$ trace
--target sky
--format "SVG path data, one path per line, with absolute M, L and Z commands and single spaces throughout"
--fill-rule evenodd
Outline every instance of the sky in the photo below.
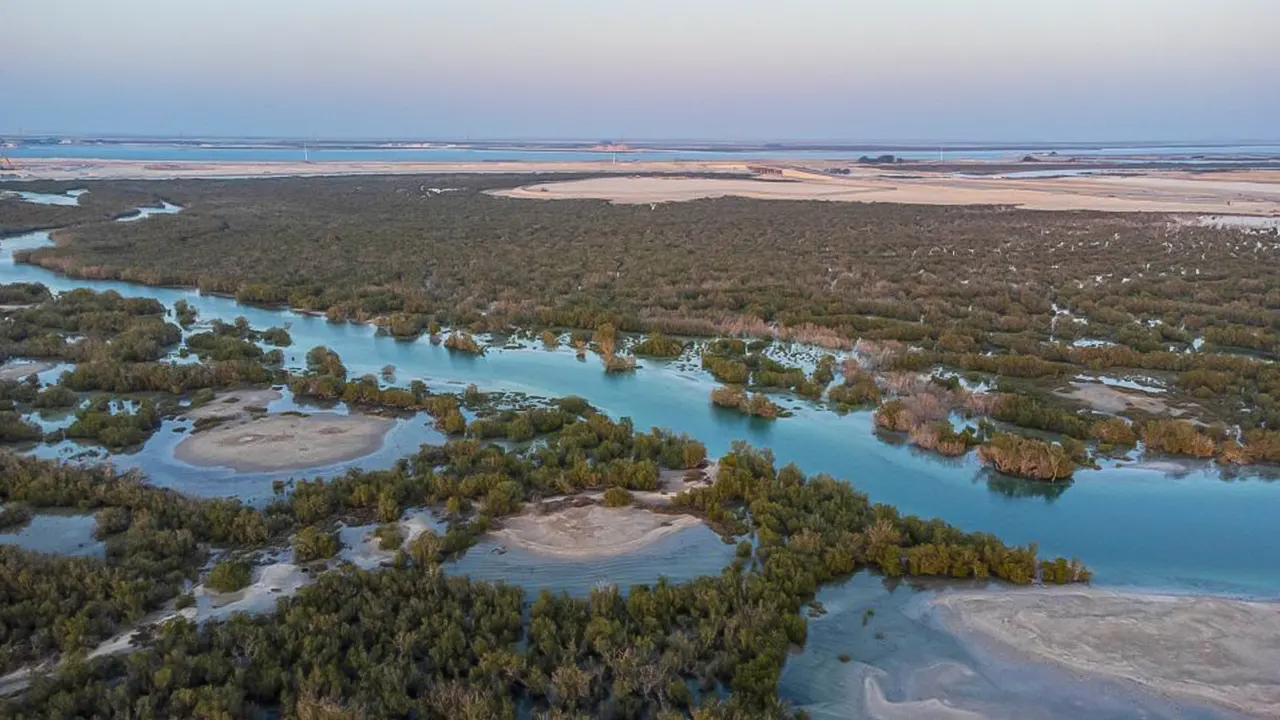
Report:
M 778 140 L 1162 141 L 1278 139 L 1280 130 L 1280 0 L 358 0 L 0 0 L 0 133 L 117 134 L 350 138 L 495 139 L 501 138 Z

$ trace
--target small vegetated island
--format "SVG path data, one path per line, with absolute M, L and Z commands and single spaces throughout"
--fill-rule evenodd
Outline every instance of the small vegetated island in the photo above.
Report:
M 266 506 L 188 497 L 102 465 L 67 464 L 0 452 L 0 505 L 6 525 L 20 525 L 37 513 L 68 507 L 94 514 L 102 558 L 56 556 L 1 546 L 4 634 L 0 639 L 0 670 L 9 673 L 49 662 L 2 702 L 6 715 L 124 713 L 142 702 L 159 714 L 174 716 L 267 712 L 513 716 L 520 704 L 562 713 L 682 714 L 696 709 L 722 716 L 788 713 L 777 697 L 777 678 L 790 650 L 806 640 L 803 607 L 821 585 L 864 569 L 889 575 L 989 578 L 1012 584 L 1083 582 L 1090 574 L 1078 561 L 1038 559 L 1036 551 L 876 505 L 842 481 L 776 466 L 769 452 L 738 444 L 707 473 L 703 444 L 659 429 L 643 433 L 573 397 L 530 411 L 483 409 L 479 392 L 434 395 L 421 383 L 389 388 L 371 376 L 351 378 L 336 351 L 319 346 L 306 352 L 307 370 L 292 375 L 279 367 L 280 354 L 257 347 L 287 334 L 219 323 L 182 341 L 158 304 L 80 290 L 56 297 L 37 292 L 38 306 L 6 318 L 7 347 L 28 356 L 80 361 L 48 388 L 34 378 L 5 381 L 0 390 L 16 416 L 40 402 L 83 405 L 76 420 L 181 415 L 211 434 L 226 425 L 252 425 L 278 393 L 266 385 L 285 382 L 298 398 L 340 399 L 366 411 L 426 410 L 456 440 L 422 449 L 387 471 L 353 471 L 329 480 L 301 481 Z M 506 520 L 517 526 L 532 501 L 554 495 L 582 498 L 602 512 L 617 512 L 648 501 L 670 532 L 705 521 L 739 550 L 722 575 L 679 584 L 600 589 L 578 599 L 451 577 L 441 567 Z M 178 615 L 92 659 L 82 656 L 170 605 L 189 608 L 188 582 L 225 597 L 253 583 L 255 552 L 290 546 L 295 562 L 315 567 L 319 579 L 262 616 L 194 623 Z M 338 523 L 393 523 L 409 509 L 430 507 L 447 517 L 447 528 L 404 539 L 393 524 L 377 531 L 379 546 L 392 553 L 387 567 L 365 571 L 339 565 Z M 482 412 L 476 420 L 450 428 L 464 403 Z M 201 356 L 197 363 L 162 362 L 180 349 Z M 495 438 L 539 441 L 510 450 L 485 441 Z M 145 411 L 120 405 L 141 391 L 149 396 Z M 608 351 L 609 333 L 597 333 L 595 343 Z M 672 482 L 679 492 L 657 498 Z M 108 432 L 96 440 L 114 446 Z
M 501 406 L 473 387 L 462 395 L 395 383 L 395 368 L 353 378 L 335 349 L 311 347 L 301 372 L 283 368 L 289 330 L 200 319 L 194 307 L 82 290 L 58 294 L 28 284 L 0 286 L 0 360 L 20 359 L 0 385 L 0 526 L 19 527 L 41 512 L 70 508 L 94 515 L 103 557 L 61 557 L 0 545 L 0 674 L 42 668 L 0 703 L 4 716 L 68 715 L 513 717 L 528 710 L 557 717 L 789 717 L 777 683 L 788 654 L 807 639 L 806 609 L 822 586 L 855 573 L 1066 585 L 1090 580 L 1084 565 L 877 504 L 841 480 L 777 465 L 769 451 L 739 443 L 713 463 L 696 439 L 611 418 L 575 397 L 524 410 Z M 94 202 L 47 213 L 0 214 L 0 232 L 60 224 L 56 246 L 17 253 L 14 259 L 80 277 L 195 287 L 250 303 L 321 313 L 334 322 L 368 322 L 398 339 L 426 335 L 458 355 L 484 355 L 489 337 L 525 333 L 554 351 L 562 341 L 623 383 L 649 363 L 687 363 L 719 382 L 710 402 L 729 411 L 788 423 L 779 395 L 806 401 L 814 411 L 872 411 L 878 433 L 948 457 L 975 453 L 994 472 L 1059 484 L 1104 458 L 1142 451 L 1246 464 L 1280 462 L 1279 245 L 1248 231 L 1172 224 L 1164 216 L 1018 212 L 992 207 L 942 207 L 713 200 L 634 207 L 588 201 L 532 202 L 486 194 L 528 182 L 516 175 L 88 183 Z M 191 423 L 185 458 L 250 471 L 280 468 L 255 461 L 247 446 L 302 452 L 281 437 L 322 434 L 318 420 L 269 413 L 277 387 L 301 400 L 348 403 L 360 441 L 306 461 L 317 465 L 376 449 L 392 418 L 423 411 L 449 441 L 424 447 L 387 469 L 292 483 L 267 504 L 187 497 L 107 466 L 36 459 L 14 451 L 68 439 L 117 451 L 141 445 L 170 417 Z M 445 567 L 484 536 L 509 537 L 574 556 L 537 516 L 549 510 L 596 532 L 628 512 L 639 538 L 704 523 L 738 549 L 723 573 L 686 582 L 597 589 L 582 599 L 450 575 Z M 134 636 L 127 651 L 84 655 L 165 609 L 190 605 L 189 583 L 226 596 L 251 589 L 260 555 L 285 549 L 317 579 L 264 614 L 198 622 L 174 618 Z M 342 561 L 341 527 L 373 522 L 385 566 L 365 571 Z M 130 203 L 160 195 L 185 210 L 135 223 L 111 222 Z M 428 507 L 446 520 L 442 528 L 405 533 L 405 512 Z M 30 418 L 39 408 L 65 408 L 75 419 L 48 434 Z M 54 384 L 27 375 L 29 361 L 69 364 Z M 1157 393 L 1127 388 L 1135 376 L 1159 385 Z
M 722 407 L 769 419 L 782 415 L 769 393 L 788 392 L 846 410 L 913 397 L 900 375 L 946 372 L 1037 403 L 1033 412 L 1006 409 L 1000 429 L 1060 446 L 1081 467 L 1092 463 L 1073 443 L 1078 440 L 1107 456 L 1124 450 L 1129 434 L 1104 423 L 1120 415 L 1146 450 L 1240 463 L 1276 462 L 1280 455 L 1280 314 L 1267 294 L 1280 284 L 1277 243 L 1263 229 L 1208 227 L 1163 215 L 1019 211 L 990 207 L 759 201 L 735 198 L 636 206 L 581 200 L 539 202 L 492 196 L 489 191 L 529 184 L 527 175 L 283 178 L 205 183 L 190 180 L 86 183 L 94 204 L 52 211 L 70 228 L 57 232 L 58 246 L 18 253 L 18 260 L 86 277 L 187 285 L 257 303 L 323 313 L 333 320 L 369 321 L 400 338 L 430 331 L 458 353 L 480 353 L 476 333 L 553 328 L 552 340 L 567 330 L 581 354 L 594 349 L 609 372 L 629 372 L 640 358 L 678 357 L 692 337 L 813 343 L 845 357 L 860 339 L 872 349 L 832 382 L 754 352 L 720 346 L 703 353 L 703 366 L 726 386 L 713 400 Z M 139 223 L 110 223 L 102 208 L 161 197 L 185 210 Z M 1055 452 L 1022 442 L 1018 453 L 1048 456 L 1033 462 L 1014 461 L 1012 440 L 985 453 L 995 468 L 1035 476 Z M 1160 396 L 1104 384 L 1108 377 L 1157 379 Z M 895 427 L 930 444 L 936 420 L 913 414 L 919 427 Z M 642 333 L 641 341 L 624 353 L 623 333 Z M 0 229 L 22 229 L 17 219 Z

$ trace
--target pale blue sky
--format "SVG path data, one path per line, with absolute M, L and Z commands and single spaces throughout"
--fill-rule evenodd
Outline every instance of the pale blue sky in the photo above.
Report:
M 120 133 L 353 137 L 825 139 L 1114 140 L 1274 139 L 1280 131 L 1280 0 L 418 0 L 112 0 L 0 0 L 0 132 Z

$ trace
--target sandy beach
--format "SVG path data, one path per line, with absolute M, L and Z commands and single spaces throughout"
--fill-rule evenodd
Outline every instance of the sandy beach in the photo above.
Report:
M 942 593 L 931 602 L 943 624 L 957 633 L 993 643 L 996 649 L 1065 666 L 1073 671 L 1136 683 L 1163 695 L 1214 704 L 1259 717 L 1280 717 L 1280 604 L 1198 596 L 1169 596 L 1088 589 L 1059 589 Z
M 301 469 L 327 465 L 364 456 L 378 450 L 394 423 L 390 419 L 363 415 L 346 416 L 326 413 L 303 417 L 288 415 L 269 416 L 234 425 L 223 425 L 191 435 L 178 444 L 174 454 L 177 459 L 193 465 L 209 467 L 228 467 L 241 472 L 259 472 Z
M 638 550 L 664 537 L 698 525 L 701 521 L 689 515 L 663 515 L 638 507 L 608 508 L 595 504 L 542 513 L 532 505 L 518 516 L 502 519 L 503 527 L 494 533 L 495 538 L 506 544 L 550 556 L 579 559 L 615 556 Z
M 783 176 L 756 179 L 723 177 L 641 177 L 616 175 L 578 180 L 553 181 L 493 192 L 497 196 L 528 199 L 599 199 L 622 204 L 675 202 L 731 196 L 775 200 L 810 200 L 949 205 L 1006 205 L 1035 210 L 1078 210 L 1280 216 L 1280 178 L 1256 171 L 1247 173 L 1221 172 L 1208 176 L 1176 171 L 1162 171 L 1129 175 L 1089 175 L 1038 178 L 987 176 L 923 172 L 912 175 L 909 167 L 886 170 L 859 169 L 848 175 L 834 176 L 803 170 L 783 170 Z

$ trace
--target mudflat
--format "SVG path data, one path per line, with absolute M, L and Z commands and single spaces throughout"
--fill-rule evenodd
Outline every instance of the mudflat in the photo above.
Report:
M 1261 717 L 1280 717 L 1280 604 L 1198 596 L 1172 596 L 1075 589 L 944 593 L 931 601 L 944 625 L 957 632 L 991 641 L 1017 654 L 1056 663 L 1076 671 L 1134 682 L 1166 695 L 1207 702 Z

